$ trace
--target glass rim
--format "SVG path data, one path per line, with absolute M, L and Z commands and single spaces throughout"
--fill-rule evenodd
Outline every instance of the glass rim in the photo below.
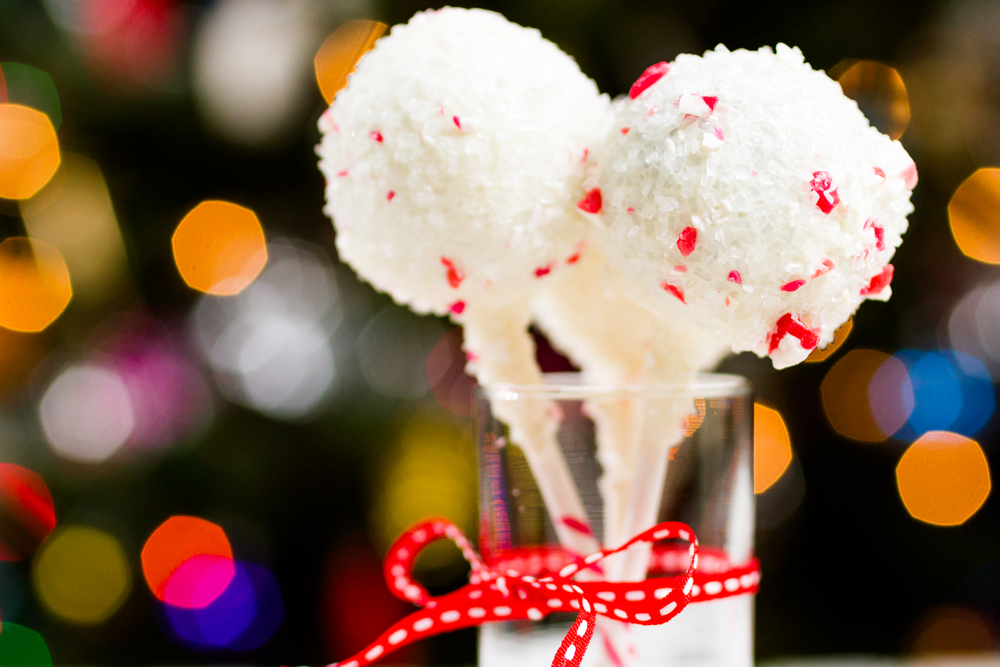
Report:
M 512 401 L 522 398 L 542 398 L 552 400 L 574 400 L 620 396 L 637 398 L 667 396 L 690 396 L 702 398 L 745 397 L 751 394 L 751 385 L 747 379 L 739 375 L 722 373 L 701 373 L 693 383 L 680 382 L 672 383 L 636 384 L 619 386 L 604 384 L 593 384 L 585 382 L 582 372 L 543 373 L 543 383 L 530 385 L 500 382 L 487 387 L 476 386 L 476 394 L 487 399 Z

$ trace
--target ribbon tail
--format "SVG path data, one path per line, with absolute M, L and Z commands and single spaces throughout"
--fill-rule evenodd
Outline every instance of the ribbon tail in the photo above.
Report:
M 596 623 L 596 613 L 592 611 L 581 611 L 564 638 L 552 661 L 552 667 L 579 667 L 582 660 L 593 637 Z

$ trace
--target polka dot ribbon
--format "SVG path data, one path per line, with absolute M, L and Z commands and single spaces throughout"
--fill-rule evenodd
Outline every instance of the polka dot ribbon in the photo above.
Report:
M 710 574 L 698 573 L 698 541 L 690 527 L 679 522 L 665 522 L 643 532 L 616 549 L 599 551 L 565 565 L 557 573 L 534 577 L 510 570 L 501 573 L 487 568 L 458 528 L 446 520 L 434 519 L 415 526 L 402 535 L 392 547 L 384 565 L 386 580 L 393 594 L 423 607 L 388 629 L 374 642 L 351 658 L 329 667 L 362 667 L 403 646 L 429 636 L 493 621 L 538 620 L 555 611 L 577 611 L 578 615 L 554 657 L 552 667 L 578 667 L 593 636 L 597 614 L 617 620 L 646 625 L 667 623 L 691 602 L 712 600 L 757 591 L 760 575 L 758 562 L 754 559 L 746 565 Z M 689 563 L 683 575 L 653 578 L 638 582 L 575 581 L 573 576 L 605 558 L 641 542 L 651 543 L 668 539 L 688 542 Z M 471 565 L 470 583 L 449 594 L 433 597 L 411 577 L 412 566 L 420 551 L 434 541 L 446 538 L 455 542 Z

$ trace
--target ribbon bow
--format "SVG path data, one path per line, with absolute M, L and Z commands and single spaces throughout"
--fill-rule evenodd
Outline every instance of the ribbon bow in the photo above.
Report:
M 598 614 L 621 621 L 646 625 L 658 625 L 668 622 L 691 602 L 712 600 L 747 593 L 756 593 L 760 579 L 759 564 L 755 558 L 745 565 L 707 574 L 698 572 L 698 541 L 691 528 L 680 522 L 665 522 L 641 533 L 616 549 L 598 551 L 565 565 L 557 573 L 536 577 L 510 570 L 500 573 L 485 566 L 467 539 L 456 526 L 443 519 L 434 519 L 416 525 L 401 536 L 391 548 L 383 567 L 388 586 L 396 596 L 419 605 L 422 609 L 395 623 L 371 644 L 354 656 L 330 667 L 362 667 L 403 646 L 426 637 L 491 621 L 540 620 L 552 612 L 573 610 L 579 613 L 555 655 L 552 667 L 578 667 L 593 636 Z M 678 539 L 688 543 L 689 564 L 681 576 L 660 577 L 634 582 L 577 581 L 572 577 L 606 557 L 623 551 L 640 542 L 652 543 L 664 539 Z M 470 583 L 451 593 L 435 597 L 411 577 L 412 566 L 419 552 L 433 541 L 450 538 L 460 549 L 471 566 Z

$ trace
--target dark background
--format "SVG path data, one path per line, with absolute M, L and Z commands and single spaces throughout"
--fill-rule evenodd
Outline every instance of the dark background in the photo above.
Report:
M 344 321 L 338 329 L 338 380 L 328 404 L 305 420 L 279 421 L 217 397 L 211 425 L 151 461 L 89 465 L 64 462 L 47 449 L 35 421 L 34 407 L 53 356 L 77 353 L 116 313 L 142 313 L 180 332 L 199 296 L 179 279 L 170 251 L 170 236 L 181 217 L 202 199 L 227 199 L 255 210 L 269 238 L 292 237 L 315 243 L 335 258 L 332 226 L 322 213 L 323 186 L 313 149 L 319 138 L 314 122 L 325 106 L 315 87 L 279 137 L 253 144 L 224 137 L 206 122 L 189 85 L 192 32 L 214 3 L 175 4 L 181 23 L 168 74 L 152 86 L 105 72 L 88 60 L 76 37 L 55 25 L 41 2 L 0 0 L 0 62 L 21 62 L 48 72 L 59 92 L 63 121 L 59 134 L 61 147 L 96 160 L 105 175 L 128 252 L 129 283 L 107 304 L 89 309 L 76 304 L 34 341 L 43 351 L 36 366 L 8 383 L 0 409 L 0 458 L 37 470 L 49 484 L 60 521 L 92 522 L 118 535 L 133 561 L 134 590 L 121 610 L 96 627 L 76 627 L 48 614 L 32 595 L 29 560 L 3 567 L 4 587 L 22 590 L 16 622 L 41 632 L 57 664 L 139 664 L 224 662 L 326 664 L 375 636 L 399 608 L 336 573 L 345 569 L 377 589 L 382 545 L 372 530 L 373 481 L 404 421 L 431 412 L 462 432 L 471 420 L 444 411 L 431 397 L 389 398 L 366 385 L 352 354 L 354 340 L 369 318 L 391 304 L 340 268 L 336 274 L 344 303 Z M 607 0 L 523 0 L 485 4 L 521 24 L 534 26 L 576 59 L 609 95 L 622 94 L 648 64 L 725 43 L 730 49 L 785 43 L 799 46 L 813 67 L 827 70 L 845 58 L 873 59 L 896 67 L 909 87 L 913 118 L 902 140 L 921 170 L 908 232 L 897 256 L 893 301 L 864 305 L 845 348 L 932 349 L 949 344 L 944 329 L 951 307 L 976 283 L 998 279 L 997 270 L 963 257 L 948 231 L 947 204 L 956 187 L 977 168 L 999 162 L 1000 130 L 991 120 L 997 103 L 1000 24 L 995 4 L 982 2 L 626 2 Z M 724 362 L 723 369 L 750 376 L 761 401 L 779 409 L 789 425 L 797 464 L 759 503 L 764 516 L 757 540 L 765 580 L 757 600 L 757 659 L 807 654 L 911 652 L 922 629 L 941 609 L 971 609 L 991 633 L 989 642 L 949 648 L 994 649 L 1000 617 L 1000 512 L 994 498 L 960 528 L 938 528 L 911 519 L 898 497 L 893 470 L 907 443 L 863 444 L 837 435 L 823 416 L 819 387 L 833 360 L 775 372 L 768 362 L 744 355 Z M 286 619 L 272 639 L 252 653 L 196 651 L 173 642 L 138 569 L 138 550 L 153 528 L 173 514 L 192 514 L 223 524 L 239 556 L 269 565 L 281 587 Z M 425 7 L 418 2 L 388 0 L 324 13 L 328 33 L 345 17 L 371 18 L 395 25 Z M 407 657 L 413 661 L 474 663 L 473 633 L 463 632 L 433 640 Z M 386 611 L 369 624 L 344 621 L 340 599 L 352 595 L 379 600 Z M 1 202 L 0 234 L 25 234 L 16 205 Z M 996 419 L 977 436 L 995 466 Z M 437 580 L 442 587 L 460 584 L 462 572 L 449 570 Z

